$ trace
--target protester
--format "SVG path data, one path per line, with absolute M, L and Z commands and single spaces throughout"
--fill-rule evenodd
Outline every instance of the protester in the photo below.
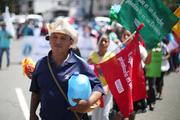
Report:
M 6 52 L 7 59 L 7 63 L 6 66 L 9 67 L 10 63 L 10 48 L 12 35 L 6 30 L 6 25 L 4 22 L 1 24 L 0 37 L 0 70 L 2 66 L 2 61 L 3 53 Z
M 103 96 L 104 104 L 103 108 L 98 107 L 98 108 L 95 109 L 92 113 L 92 120 L 109 120 L 109 114 L 112 107 L 112 95 L 109 89 L 105 79 L 100 69 L 98 67 L 96 68 L 98 72 L 98 76 L 102 83 L 104 91 L 105 91 L 105 95 Z M 110 41 L 109 40 L 108 35 L 105 34 L 101 36 L 97 43 L 98 47 L 98 51 L 92 51 L 90 54 L 89 59 L 88 57 L 88 62 L 89 64 L 93 64 L 95 65 L 108 59 L 113 56 L 113 53 L 112 52 L 108 52 L 107 49 L 109 45 Z
M 44 21 L 43 20 L 43 24 L 41 28 L 40 35 L 42 36 L 46 36 L 48 34 L 48 30 L 46 26 L 46 22 Z
M 27 57 L 29 57 L 31 55 L 33 48 L 33 44 L 32 46 L 33 41 L 32 36 L 36 35 L 34 33 L 34 26 L 33 21 L 29 20 L 27 21 L 26 21 L 22 27 L 21 29 L 20 27 L 19 33 L 22 38 L 22 58 Z M 39 29 L 38 27 L 36 30 Z M 39 33 L 40 32 L 36 33 L 39 34 Z
M 162 51 L 162 56 L 161 71 L 161 76 L 157 78 L 156 83 L 156 91 L 157 91 L 156 95 L 158 100 L 162 100 L 162 94 L 164 82 L 164 77 L 166 71 L 167 73 L 168 69 L 169 71 L 170 65 L 168 60 L 170 56 L 170 53 L 167 51 L 169 51 L 166 44 L 165 43 L 164 41 L 163 43 L 164 40 L 160 42 L 160 44 Z
M 152 56 L 150 64 L 146 66 L 146 75 L 148 82 L 148 97 L 147 101 L 149 106 L 149 110 L 153 111 L 155 107 L 156 99 L 156 83 L 157 79 L 161 76 L 161 65 L 162 57 L 162 53 L 161 49 L 162 50 L 160 46 L 160 44 L 157 45 L 157 46 L 152 49 Z
M 178 38 L 178 35 L 173 31 L 169 33 L 165 38 L 164 40 L 163 38 L 163 42 L 167 45 L 168 50 L 170 54 L 169 60 L 170 66 L 170 70 L 169 68 L 168 73 L 173 72 L 178 72 L 179 70 L 180 60 L 179 56 L 180 50 L 180 45 L 178 45 L 178 41 L 180 41 L 180 38 Z
M 71 49 L 77 39 L 77 32 L 72 28 L 68 22 L 61 18 L 60 20 L 48 25 L 49 39 L 51 50 L 48 55 L 39 60 L 36 65 L 35 69 L 32 76 L 32 80 L 30 90 L 32 93 L 31 97 L 30 116 L 30 120 L 37 120 L 38 118 L 36 112 L 39 103 L 41 103 L 40 116 L 42 120 L 76 120 L 74 119 L 81 120 L 87 120 L 88 118 L 86 113 L 90 106 L 94 104 L 101 96 L 104 92 L 100 82 L 88 65 L 88 64 L 72 52 Z M 67 95 L 68 84 L 68 80 L 74 72 L 78 72 L 87 76 L 88 76 L 92 89 L 91 95 L 88 100 L 75 99 L 73 100 L 78 104 L 72 108 L 69 104 L 65 98 Z M 50 72 L 50 68 L 48 66 L 48 62 L 51 67 L 56 79 L 57 79 L 58 83 L 64 91 L 65 96 L 63 96 L 54 82 L 52 76 Z
M 30 19 L 28 22 L 27 20 L 24 24 L 24 27 L 23 25 L 20 31 L 19 31 L 22 36 L 33 36 L 34 34 L 33 30 L 34 26 L 32 21 Z

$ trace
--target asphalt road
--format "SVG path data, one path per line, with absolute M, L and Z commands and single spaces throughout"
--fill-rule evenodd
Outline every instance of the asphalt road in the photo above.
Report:
M 170 75 L 166 76 L 165 77 L 164 85 L 163 96 L 163 100 L 159 101 L 156 102 L 155 109 L 154 111 L 149 111 L 149 109 L 146 113 L 140 114 L 138 114 L 136 118 L 138 120 L 180 120 L 180 72 L 176 73 L 171 73 Z
M 24 76 L 23 76 L 22 72 L 22 68 L 20 64 L 19 65 L 20 60 L 20 56 L 21 46 L 20 41 L 14 41 L 12 45 L 11 54 L 11 64 L 9 68 L 6 68 L 6 56 L 4 56 L 2 69 L 0 71 L 0 120 L 14 120 L 12 119 L 21 120 L 28 120 L 29 111 L 30 95 L 29 88 L 30 82 L 31 81 Z M 138 114 L 136 117 L 136 120 L 180 120 L 180 90 L 180 72 L 178 73 L 171 73 L 170 75 L 166 76 L 165 77 L 165 82 L 163 96 L 163 100 L 161 101 L 157 101 L 154 111 L 151 111 L 147 110 L 147 112 L 142 114 Z

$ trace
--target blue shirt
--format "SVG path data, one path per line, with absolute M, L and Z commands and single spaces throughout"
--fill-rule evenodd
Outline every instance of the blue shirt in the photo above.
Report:
M 12 35 L 11 37 L 10 33 L 5 30 L 0 30 L 0 48 L 10 48 L 11 41 Z
M 49 70 L 48 67 L 47 60 L 47 56 L 38 61 L 36 65 L 35 70 L 33 73 L 32 82 L 31 81 L 30 91 L 40 93 L 40 104 L 41 102 L 40 114 L 41 118 L 45 119 L 46 120 L 76 120 L 74 113 L 67 109 L 69 106 L 68 102 L 65 99 L 57 87 L 53 80 Z M 90 82 L 92 89 L 92 91 L 99 91 L 103 93 L 104 92 L 101 84 L 99 80 L 95 75 L 93 71 L 90 68 L 87 63 L 77 56 L 72 52 L 70 52 L 69 56 L 65 62 L 59 66 L 56 65 L 51 57 L 52 53 L 51 51 L 48 55 L 52 69 L 54 73 L 57 78 L 59 83 L 63 89 L 67 97 L 68 85 L 68 80 L 70 77 L 74 72 L 78 72 L 85 75 L 89 77 Z

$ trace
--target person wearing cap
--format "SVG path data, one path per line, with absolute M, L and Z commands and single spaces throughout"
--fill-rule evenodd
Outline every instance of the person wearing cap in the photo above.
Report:
M 99 80 L 91 69 L 86 62 L 79 57 L 74 53 L 72 52 L 71 48 L 75 47 L 77 42 L 77 37 L 78 37 L 77 33 L 68 22 L 63 19 L 61 19 L 53 23 L 47 25 L 48 29 L 48 37 L 51 48 L 51 50 L 48 55 L 42 58 L 38 61 L 32 74 L 32 79 L 30 87 L 30 91 L 32 92 L 31 96 L 30 115 L 30 120 L 38 120 L 38 117 L 36 113 L 37 108 L 40 102 L 40 116 L 42 120 L 88 120 L 87 114 L 89 107 L 99 100 L 104 92 L 101 84 Z M 65 98 L 59 90 L 57 86 L 53 80 L 52 73 L 51 75 L 50 70 L 48 67 L 48 63 L 50 64 L 53 72 L 59 84 L 67 97 L 68 85 L 68 81 L 70 77 L 73 73 L 78 72 L 87 76 L 88 76 L 91 86 L 92 92 L 88 100 L 74 99 L 77 105 L 73 107 L 69 105 L 68 101 Z
M 2 61 L 3 53 L 6 52 L 7 58 L 7 62 L 6 66 L 9 67 L 10 63 L 10 48 L 12 35 L 6 30 L 6 25 L 4 22 L 0 23 L 1 24 L 0 37 L 0 70 L 2 66 Z

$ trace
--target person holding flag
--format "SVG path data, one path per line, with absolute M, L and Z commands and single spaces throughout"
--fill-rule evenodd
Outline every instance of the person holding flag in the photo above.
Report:
M 99 63 L 107 60 L 114 55 L 112 52 L 108 52 L 108 50 L 107 50 L 110 43 L 109 38 L 107 34 L 103 34 L 98 40 L 97 43 L 98 47 L 98 51 L 92 51 L 89 56 L 88 61 L 88 63 L 95 66 L 95 70 L 97 74 L 97 75 L 101 82 L 103 86 L 104 92 L 105 90 L 105 95 L 103 97 L 104 104 L 103 108 L 98 107 L 98 108 L 95 109 L 92 113 L 92 120 L 109 120 L 109 114 L 112 107 L 112 95 L 110 91 L 106 81 L 103 75 L 101 70 L 97 64 L 99 64 Z
M 140 35 L 139 37 L 140 39 L 138 43 L 139 43 L 139 47 L 140 57 L 141 64 L 139 68 L 139 73 L 136 75 L 135 76 L 138 81 L 142 81 L 142 83 L 143 83 L 141 87 L 145 87 L 145 83 L 144 70 L 145 64 L 149 64 L 151 60 L 151 52 L 149 52 L 149 55 L 143 43 L 143 41 Z M 133 102 L 134 112 L 137 113 L 142 112 L 146 112 L 146 110 L 147 104 L 145 98 L 146 100 L 146 93 L 144 93 L 143 97 L 139 95 L 137 94 L 142 94 L 139 92 L 143 92 L 139 89 L 139 91 L 136 86 L 136 85 L 135 83 L 134 85 L 134 91 L 135 91 L 137 92 L 133 92 L 135 97 L 133 98 Z M 123 31 L 124 31 L 121 38 L 121 41 L 124 42 L 132 35 L 130 31 L 129 31 L 124 28 Z M 134 39 L 133 38 L 132 36 L 129 41 L 129 42 Z M 131 115 L 132 118 L 130 119 L 133 119 L 133 115 Z M 136 66 L 135 69 L 137 69 Z M 134 84 L 135 82 L 135 81 L 134 79 Z M 127 42 L 126 44 L 128 44 Z M 138 97 L 140 96 L 140 98 Z M 138 90 L 135 90 L 136 89 Z
M 128 119 L 133 120 L 135 119 L 135 115 L 133 111 L 133 102 L 147 98 L 146 97 L 146 88 L 144 76 L 144 71 L 143 71 L 141 62 L 144 62 L 143 66 L 149 63 L 151 59 L 151 52 L 148 54 L 145 48 L 140 44 L 138 42 L 139 35 L 137 30 L 137 34 L 131 34 L 128 30 L 124 29 L 123 28 L 123 33 L 121 37 L 121 39 L 124 44 L 123 46 L 124 46 L 116 56 L 112 58 L 107 61 L 100 63 L 101 70 L 102 70 L 104 74 L 108 84 L 117 104 L 115 106 L 116 111 L 117 111 L 121 110 L 115 115 L 114 120 L 124 119 L 122 120 Z M 128 82 L 129 87 L 125 85 L 128 84 L 123 82 Z M 134 73 L 135 70 L 139 72 Z M 141 49 L 141 52 L 139 52 L 139 49 Z M 112 70 L 111 72 L 108 70 Z M 120 62 L 120 64 L 117 63 Z
M 117 35 L 119 35 L 121 39 L 120 38 L 121 45 L 120 43 L 120 48 L 121 50 L 125 48 L 128 43 L 132 40 L 133 40 L 131 35 L 131 37 L 128 37 L 132 34 L 130 32 L 123 27 L 120 29 L 119 27 L 120 30 Z M 115 114 L 113 120 L 127 120 L 135 117 L 133 115 L 132 113 L 128 119 L 128 117 L 126 118 L 124 117 L 122 113 L 121 113 L 119 108 L 118 105 L 117 106 L 115 99 L 113 102 L 113 109 L 115 110 Z M 130 40 L 127 40 L 128 39 Z

